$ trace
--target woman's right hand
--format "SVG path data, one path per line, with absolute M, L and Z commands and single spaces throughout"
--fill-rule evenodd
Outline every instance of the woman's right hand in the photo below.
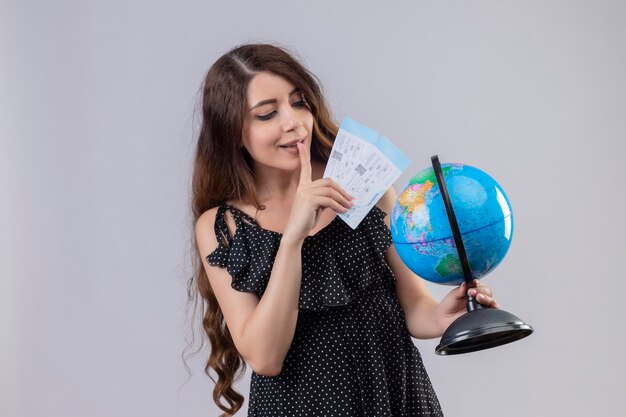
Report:
M 301 165 L 300 180 L 292 206 L 289 219 L 283 233 L 283 239 L 289 239 L 297 241 L 302 241 L 318 223 L 320 216 L 324 209 L 330 208 L 339 213 L 346 213 L 353 205 L 351 196 L 331 178 L 321 178 L 312 182 L 312 170 L 309 152 L 305 144 L 297 142 Z

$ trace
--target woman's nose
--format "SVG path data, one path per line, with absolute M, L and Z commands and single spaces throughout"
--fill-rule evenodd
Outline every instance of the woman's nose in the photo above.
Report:
M 281 113 L 281 124 L 284 131 L 288 131 L 292 130 L 298 126 L 298 121 L 296 113 L 291 106 L 287 106 Z

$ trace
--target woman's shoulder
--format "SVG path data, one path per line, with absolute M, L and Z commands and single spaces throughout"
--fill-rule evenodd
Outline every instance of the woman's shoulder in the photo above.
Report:
M 224 214 L 228 209 L 230 207 L 237 207 L 238 203 L 234 202 L 232 203 L 227 201 L 213 207 L 203 212 L 198 218 L 196 222 L 196 227 L 199 225 L 214 225 L 215 221 L 221 219 L 219 218 L 226 217 Z
M 195 235 L 197 244 L 200 250 L 211 264 L 217 264 L 217 266 L 226 266 L 229 249 L 235 238 L 237 232 L 242 224 L 241 219 L 245 220 L 246 213 L 239 213 L 237 208 L 225 202 L 204 212 L 198 217 L 195 227 Z
M 227 204 L 224 203 L 207 210 L 200 215 L 196 221 L 195 230 L 196 239 L 200 244 L 200 241 L 204 241 L 206 247 L 213 249 L 217 246 L 217 241 L 218 237 L 223 238 L 227 236 L 220 236 L 218 235 L 227 233 L 231 236 L 233 235 L 236 228 L 236 223 L 231 216 L 226 215 L 227 209 Z
M 216 206 L 209 209 L 204 212 L 200 215 L 196 221 L 195 229 L 197 234 L 199 229 L 205 229 L 209 225 L 213 225 L 215 221 L 218 211 L 220 207 Z
M 220 210 L 220 206 L 216 206 L 207 210 L 200 215 L 196 221 L 195 228 L 195 233 L 197 242 L 203 241 L 209 244 L 207 246 L 213 246 L 213 244 L 216 244 L 216 239 L 215 224 L 218 212 Z

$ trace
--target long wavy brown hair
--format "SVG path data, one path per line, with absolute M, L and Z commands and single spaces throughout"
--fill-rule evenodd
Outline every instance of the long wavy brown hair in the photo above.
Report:
M 245 44 L 234 48 L 219 58 L 206 74 L 202 88 L 202 109 L 201 124 L 197 139 L 191 186 L 192 240 L 195 253 L 192 258 L 194 272 L 187 285 L 189 308 L 192 319 L 192 337 L 183 355 L 184 359 L 201 351 L 207 338 L 210 344 L 210 351 L 204 371 L 215 384 L 212 395 L 214 401 L 223 412 L 222 417 L 232 416 L 240 409 L 244 401 L 243 396 L 233 389 L 233 383 L 245 373 L 246 365 L 242 357 L 237 351 L 219 305 L 211 287 L 201 259 L 209 254 L 200 253 L 195 239 L 195 223 L 202 213 L 226 201 L 234 200 L 249 203 L 263 210 L 255 191 L 255 177 L 250 156 L 242 146 L 242 130 L 246 107 L 247 86 L 252 78 L 261 71 L 269 71 L 284 78 L 300 89 L 314 118 L 311 148 L 311 159 L 327 162 L 338 128 L 323 97 L 321 86 L 318 79 L 282 47 L 268 44 Z M 195 332 L 195 321 L 202 315 L 202 334 L 198 348 L 190 353 L 196 343 Z M 217 376 L 217 380 L 210 374 L 212 369 Z

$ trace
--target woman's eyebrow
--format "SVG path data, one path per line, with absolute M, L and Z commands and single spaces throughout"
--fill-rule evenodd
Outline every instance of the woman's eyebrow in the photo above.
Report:
M 250 108 L 249 111 L 266 104 L 276 103 L 277 101 L 275 98 L 273 99 L 269 99 L 263 100 L 259 102 Z M 289 97 L 290 97 L 294 94 L 300 92 L 300 88 L 296 87 L 289 93 Z

